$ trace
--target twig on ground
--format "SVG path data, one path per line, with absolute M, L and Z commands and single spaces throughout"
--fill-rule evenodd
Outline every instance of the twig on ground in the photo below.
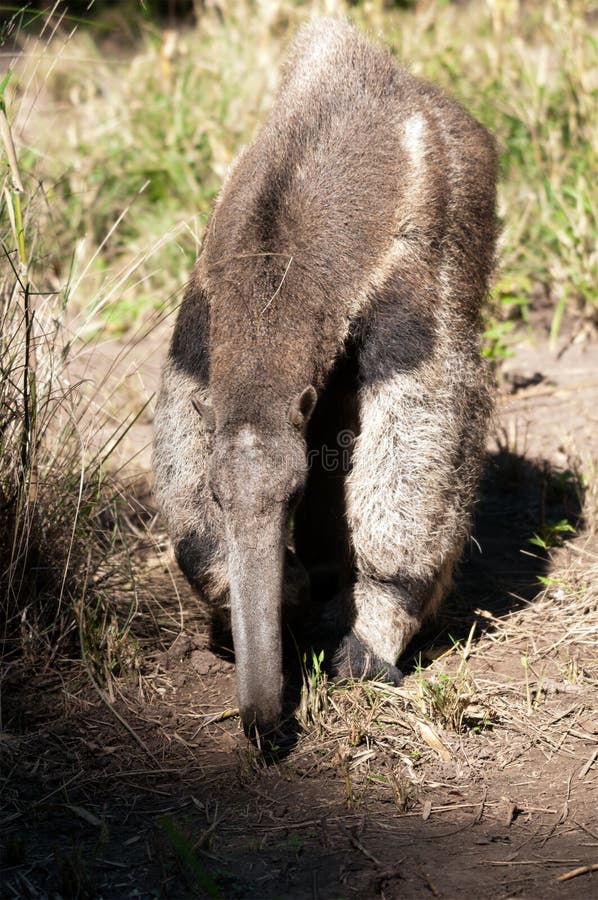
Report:
M 557 881 L 564 882 L 581 875 L 587 874 L 594 871 L 598 871 L 598 863 L 588 865 L 580 866 L 558 876 L 557 877 Z
M 578 777 L 581 780 L 586 776 L 591 768 L 598 757 L 598 746 L 594 751 L 591 756 L 579 772 Z
M 203 722 L 202 727 L 203 727 L 238 716 L 240 711 L 238 707 L 236 708 L 229 708 L 214 714 L 210 714 L 203 717 Z

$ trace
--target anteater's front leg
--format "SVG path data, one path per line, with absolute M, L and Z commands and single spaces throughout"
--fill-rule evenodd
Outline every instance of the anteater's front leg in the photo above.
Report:
M 211 450 L 212 435 L 211 424 L 198 410 L 201 402 L 207 401 L 207 388 L 198 375 L 184 371 L 179 360 L 171 359 L 164 372 L 161 392 L 156 411 L 154 462 L 156 477 L 155 494 L 166 520 L 178 563 L 190 583 L 214 609 L 224 609 L 228 604 L 228 580 L 222 515 L 212 496 L 208 481 L 208 466 Z
M 470 340 L 457 330 L 444 329 L 442 317 L 408 319 L 405 303 L 393 324 L 389 308 L 374 316 L 361 352 L 360 431 L 354 450 L 352 472 L 348 479 L 347 508 L 356 565 L 355 582 L 346 606 L 349 627 L 336 656 L 336 671 L 342 675 L 371 678 L 384 670 L 391 681 L 401 680 L 395 662 L 426 616 L 434 612 L 451 582 L 452 574 L 469 532 L 471 513 L 483 453 L 490 403 L 484 366 L 475 340 Z

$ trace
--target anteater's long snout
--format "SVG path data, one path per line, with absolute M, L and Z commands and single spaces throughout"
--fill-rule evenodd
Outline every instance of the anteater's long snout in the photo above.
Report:
M 275 731 L 281 718 L 283 685 L 281 619 L 283 570 L 285 549 L 283 522 L 276 517 L 259 522 L 254 519 L 243 528 L 229 529 L 227 541 L 231 607 L 231 616 L 237 675 L 239 708 L 245 731 L 250 737 L 256 737 L 256 729 L 262 739 Z

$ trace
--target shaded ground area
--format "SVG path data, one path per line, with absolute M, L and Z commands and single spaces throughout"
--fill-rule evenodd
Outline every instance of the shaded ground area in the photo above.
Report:
M 71 695 L 36 680 L 36 698 L 20 685 L 21 724 L 5 740 L 5 759 L 10 760 L 10 783 L 4 799 L 4 896 L 169 896 L 194 896 L 209 872 L 205 896 L 248 897 L 453 896 L 475 888 L 489 896 L 592 896 L 592 875 L 583 883 L 558 883 L 555 876 L 595 861 L 598 836 L 596 775 L 589 764 L 596 747 L 598 725 L 590 691 L 550 689 L 531 717 L 521 709 L 520 685 L 502 683 L 495 670 L 515 661 L 495 650 L 484 671 L 497 693 L 506 691 L 518 715 L 500 720 L 486 734 L 441 735 L 443 760 L 425 742 L 419 759 L 408 739 L 403 747 L 384 748 L 384 739 L 337 740 L 340 734 L 309 741 L 281 765 L 264 769 L 233 723 L 205 727 L 203 715 L 219 701 L 235 696 L 231 672 L 221 663 L 202 677 L 204 654 L 196 648 L 157 679 L 143 708 L 116 704 L 148 749 L 143 751 L 84 690 Z
M 382 898 L 457 897 L 470 893 L 495 898 L 598 897 L 598 800 L 598 550 L 595 483 L 598 347 L 570 345 L 559 357 L 523 342 L 507 366 L 499 407 L 498 444 L 492 444 L 477 512 L 476 538 L 464 562 L 454 594 L 408 650 L 402 664 L 408 675 L 401 689 L 372 685 L 330 685 L 307 663 L 300 718 L 302 729 L 295 751 L 275 765 L 265 766 L 259 752 L 245 741 L 235 714 L 234 665 L 209 651 L 206 616 L 172 567 L 160 532 L 146 552 L 145 583 L 140 589 L 137 662 L 126 675 L 95 691 L 80 663 L 28 673 L 20 663 L 3 675 L 1 752 L 1 897 L 129 897 Z M 144 626 L 145 592 L 153 598 L 156 630 Z M 528 540 L 535 534 L 558 546 L 549 554 Z M 143 422 L 130 441 L 142 443 Z M 566 520 L 577 533 L 554 528 Z

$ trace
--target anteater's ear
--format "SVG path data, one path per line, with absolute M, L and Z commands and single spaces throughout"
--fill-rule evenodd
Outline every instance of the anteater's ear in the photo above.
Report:
M 198 392 L 192 395 L 191 400 L 194 407 L 202 419 L 206 430 L 212 433 L 215 429 L 215 414 L 212 406 L 201 399 L 201 394 Z
M 296 427 L 300 429 L 305 428 L 314 409 L 317 399 L 317 392 L 313 386 L 309 385 L 299 394 L 292 400 L 289 410 L 289 421 Z

